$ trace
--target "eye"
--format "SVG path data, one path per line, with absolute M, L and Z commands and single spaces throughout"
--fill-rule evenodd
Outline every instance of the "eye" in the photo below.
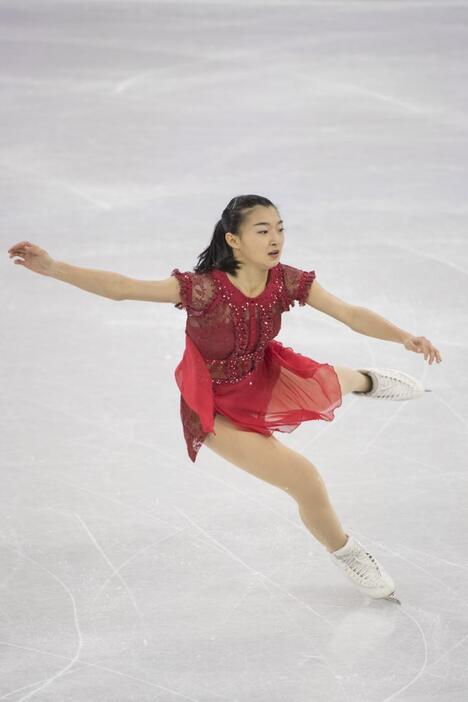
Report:
M 269 231 L 267 230 L 259 230 L 258 234 L 259 233 L 266 233 Z M 284 228 L 282 228 L 278 231 L 283 232 L 284 232 Z

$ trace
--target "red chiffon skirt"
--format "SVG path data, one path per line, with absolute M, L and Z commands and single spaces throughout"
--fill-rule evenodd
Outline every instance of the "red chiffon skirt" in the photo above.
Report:
M 341 389 L 337 375 L 332 365 L 320 363 L 299 353 L 273 339 L 266 347 L 263 361 L 239 382 L 218 384 L 213 383 L 203 358 L 190 337 L 186 335 L 186 347 L 183 359 L 175 371 L 175 377 L 181 393 L 181 414 L 189 457 L 195 462 L 196 455 L 207 433 L 214 432 L 214 417 L 218 413 L 226 417 L 242 430 L 253 431 L 269 436 L 274 431 L 290 433 L 304 421 L 320 419 L 330 421 L 334 420 L 334 412 L 342 403 Z
M 215 411 L 225 416 L 241 428 L 270 436 L 273 431 L 290 432 L 297 428 L 303 421 L 319 419 L 330 421 L 334 419 L 334 412 L 342 403 L 341 389 L 337 375 L 332 365 L 319 363 L 274 340 L 266 346 L 264 361 L 248 376 L 236 384 L 229 384 L 214 385 L 214 405 Z

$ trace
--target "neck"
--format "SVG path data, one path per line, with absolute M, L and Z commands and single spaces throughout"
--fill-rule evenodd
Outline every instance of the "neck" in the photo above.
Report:
M 235 277 L 228 273 L 228 276 L 232 283 L 248 296 L 254 296 L 262 291 L 266 286 L 268 280 L 269 268 L 249 267 L 244 264 L 241 269 L 238 270 Z

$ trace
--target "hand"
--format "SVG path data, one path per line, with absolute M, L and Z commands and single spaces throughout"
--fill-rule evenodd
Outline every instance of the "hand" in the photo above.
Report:
M 14 264 L 22 265 L 31 271 L 45 275 L 48 275 L 54 261 L 45 250 L 34 244 L 28 241 L 24 241 L 12 246 L 8 251 L 11 259 L 16 256 L 22 257 L 14 260 Z
M 404 339 L 403 344 L 406 349 L 418 353 L 424 353 L 424 358 L 429 360 L 430 365 L 435 359 L 438 364 L 442 361 L 440 353 L 425 336 L 421 336 L 419 337 L 411 336 Z

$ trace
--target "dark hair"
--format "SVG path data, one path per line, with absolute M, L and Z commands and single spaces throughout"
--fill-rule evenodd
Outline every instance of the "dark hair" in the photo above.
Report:
M 238 196 L 232 199 L 223 211 L 221 218 L 216 225 L 209 245 L 198 257 L 198 262 L 193 271 L 199 273 L 207 272 L 213 269 L 219 269 L 235 275 L 238 268 L 242 268 L 242 263 L 235 259 L 233 250 L 224 237 L 227 231 L 237 235 L 246 217 L 247 210 L 259 205 L 276 207 L 268 198 L 257 195 L 250 194 Z

